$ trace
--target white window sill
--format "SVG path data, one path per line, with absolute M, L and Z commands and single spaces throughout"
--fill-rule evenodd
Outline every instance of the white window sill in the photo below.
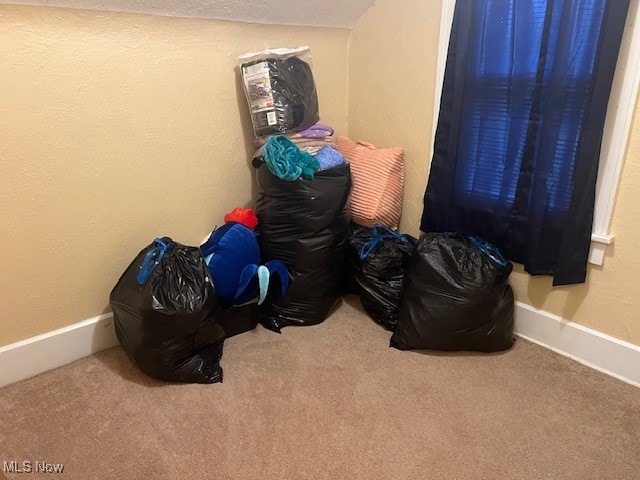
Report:
M 613 244 L 615 236 L 611 235 L 596 234 L 594 233 L 591 237 L 591 245 L 588 260 L 589 263 L 596 265 L 602 266 L 604 262 L 604 258 L 605 254 L 606 246 Z

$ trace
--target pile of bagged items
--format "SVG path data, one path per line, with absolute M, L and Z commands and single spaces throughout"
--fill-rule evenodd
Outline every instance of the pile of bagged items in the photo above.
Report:
M 289 325 L 313 325 L 323 322 L 339 304 L 345 290 L 358 294 L 367 313 L 383 327 L 393 332 L 390 345 L 399 349 L 476 350 L 487 352 L 509 349 L 513 342 L 513 294 L 507 280 L 513 267 L 495 247 L 476 237 L 454 233 L 426 233 L 419 239 L 398 232 L 404 185 L 404 153 L 401 147 L 378 149 L 369 143 L 337 137 L 332 127 L 321 123 L 308 46 L 294 49 L 269 50 L 240 56 L 240 70 L 253 125 L 253 141 L 257 151 L 252 161 L 259 188 L 255 210 L 237 208 L 224 216 L 224 224 L 212 231 L 198 247 L 181 245 L 168 237 L 157 238 L 140 252 L 124 272 L 110 294 L 117 337 L 130 360 L 150 376 L 167 381 L 206 383 L 222 382 L 221 361 L 224 339 L 254 329 L 259 323 L 276 332 Z
M 284 261 L 292 277 L 288 294 L 273 302 L 263 320 L 264 326 L 276 331 L 287 325 L 311 325 L 322 322 L 337 305 L 343 292 L 351 289 L 360 295 L 366 310 L 376 321 L 393 331 L 398 319 L 403 280 L 416 239 L 397 233 L 401 211 L 404 179 L 404 153 L 401 147 L 381 149 L 362 141 L 354 142 L 343 136 L 334 139 L 334 128 L 319 122 L 318 102 L 308 46 L 292 49 L 273 49 L 242 55 L 239 59 L 239 67 L 253 125 L 253 144 L 258 149 L 253 162 L 260 190 L 256 210 L 260 223 L 260 248 L 265 262 L 277 257 Z
M 272 295 L 285 294 L 288 286 L 288 274 L 282 261 L 274 260 L 265 265 L 260 265 L 260 256 L 255 230 L 257 219 L 252 210 L 236 209 L 225 216 L 225 224 L 212 232 L 199 248 L 182 245 L 167 237 L 159 238 L 140 252 L 122 275 L 110 294 L 110 302 L 114 315 L 116 335 L 123 349 L 132 362 L 148 375 L 166 381 L 200 383 L 214 383 L 222 381 L 223 372 L 220 363 L 225 339 L 255 328 L 268 291 L 272 291 Z M 277 278 L 278 291 L 269 288 L 271 278 Z
M 253 142 L 258 150 L 253 159 L 259 190 L 256 212 L 259 222 L 259 243 L 263 263 L 267 264 L 276 258 L 283 261 L 291 277 L 287 294 L 272 300 L 262 312 L 261 321 L 266 328 L 279 332 L 281 328 L 290 325 L 315 325 L 325 320 L 339 304 L 344 288 L 349 227 L 348 199 L 351 188 L 351 172 L 347 160 L 335 147 L 334 130 L 331 126 L 320 123 L 316 87 L 313 79 L 309 47 L 293 49 L 271 49 L 239 57 L 239 66 L 253 125 Z
M 401 148 L 377 149 L 369 143 L 339 137 L 336 145 L 349 161 L 353 179 L 350 207 L 352 225 L 350 240 L 349 263 L 351 288 L 359 295 L 365 310 L 374 320 L 393 332 L 390 345 L 399 349 L 469 350 L 487 352 L 506 350 L 513 345 L 514 299 L 508 279 L 512 266 L 495 247 L 476 237 L 460 234 L 435 232 L 424 234 L 418 243 L 412 236 L 397 234 L 401 210 L 404 177 L 403 152 Z
M 402 148 L 377 149 L 369 143 L 338 137 L 336 147 L 348 159 L 351 168 L 353 183 L 350 201 L 351 229 L 349 244 L 349 288 L 359 295 L 365 311 L 377 322 L 392 332 L 390 345 L 399 349 L 467 350 L 489 352 L 509 349 L 513 345 L 514 299 L 508 279 L 512 266 L 495 247 L 479 238 L 463 234 L 435 232 L 424 234 L 418 243 L 415 238 L 397 232 L 401 211 L 404 173 Z
M 254 127 L 254 143 L 261 149 L 255 164 L 261 192 L 256 208 L 257 216 L 250 209 L 235 209 L 224 216 L 224 224 L 211 232 L 199 247 L 181 245 L 167 237 L 159 238 L 140 252 L 119 279 L 110 296 L 117 336 L 128 357 L 148 375 L 167 381 L 209 383 L 222 381 L 221 356 L 225 339 L 255 328 L 260 319 L 273 331 L 290 324 L 306 325 L 322 322 L 340 302 L 343 285 L 349 222 L 347 203 L 351 185 L 350 169 L 345 158 L 335 147 L 333 127 L 319 123 L 318 103 L 308 46 L 292 50 L 278 49 L 242 56 L 241 71 Z

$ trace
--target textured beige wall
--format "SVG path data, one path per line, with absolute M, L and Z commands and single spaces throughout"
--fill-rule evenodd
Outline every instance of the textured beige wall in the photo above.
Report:
M 348 94 L 349 134 L 352 139 L 368 141 L 378 147 L 402 146 L 405 150 L 406 175 L 401 230 L 416 234 L 419 227 L 424 190 L 429 169 L 429 154 L 435 90 L 435 79 L 441 10 L 440 2 L 417 0 L 377 0 L 374 6 L 366 12 L 352 31 L 349 47 L 349 85 Z
M 349 117 L 349 133 L 352 138 L 369 141 L 381 147 L 398 145 L 406 148 L 407 175 L 401 229 L 416 234 L 418 230 L 429 162 L 440 15 L 440 2 L 378 0 L 353 29 L 350 40 L 348 109 Z M 597 330 L 636 344 L 640 344 L 640 209 L 640 108 L 638 106 L 622 176 L 611 231 L 616 237 L 615 244 L 608 248 L 603 267 L 590 266 L 587 284 L 553 289 L 550 277 L 530 277 L 518 265 L 512 278 L 516 299 Z
M 237 54 L 269 47 L 311 45 L 322 119 L 344 133 L 347 127 L 346 101 L 348 29 L 267 26 L 217 21 L 178 19 L 139 15 L 0 5 L 0 341 L 3 345 L 65 326 L 108 311 L 108 293 L 136 253 L 157 236 L 167 235 L 182 243 L 195 244 L 233 207 L 251 202 L 252 178 L 248 161 L 249 117 L 234 69 Z

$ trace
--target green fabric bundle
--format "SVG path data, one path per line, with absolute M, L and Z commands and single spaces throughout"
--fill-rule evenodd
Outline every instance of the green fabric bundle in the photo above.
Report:
M 320 167 L 319 162 L 309 153 L 301 150 L 290 140 L 284 135 L 270 136 L 267 142 L 262 148 L 262 155 L 271 173 L 283 180 L 295 181 L 301 177 L 308 180 L 313 180 L 315 171 Z

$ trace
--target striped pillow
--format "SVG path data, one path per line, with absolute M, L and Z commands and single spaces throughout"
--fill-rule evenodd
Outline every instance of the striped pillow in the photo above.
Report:
M 370 228 L 379 223 L 393 229 L 398 229 L 401 212 L 404 180 L 404 150 L 399 147 L 384 149 L 377 149 L 371 144 L 361 141 L 355 142 L 341 135 L 337 141 L 337 148 L 346 158 L 350 164 L 352 179 L 352 185 L 350 206 L 351 220 L 355 223 Z

